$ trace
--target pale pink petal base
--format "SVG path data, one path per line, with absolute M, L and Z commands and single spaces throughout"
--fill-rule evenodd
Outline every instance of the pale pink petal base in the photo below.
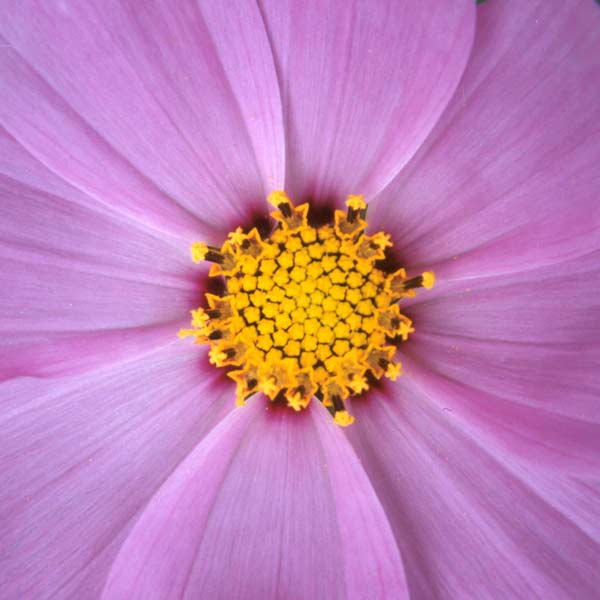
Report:
M 231 414 L 201 443 L 152 500 L 122 548 L 110 574 L 103 597 L 107 599 L 160 598 L 362 598 L 407 598 L 402 563 L 382 508 L 364 472 L 341 431 L 317 403 L 304 413 L 296 414 L 285 408 L 273 408 L 262 398 L 253 398 L 246 407 Z

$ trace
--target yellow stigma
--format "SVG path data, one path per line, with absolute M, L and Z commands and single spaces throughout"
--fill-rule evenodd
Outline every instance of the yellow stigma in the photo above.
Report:
M 392 245 L 388 233 L 366 234 L 366 204 L 361 196 L 348 196 L 346 212 L 337 210 L 333 224 L 315 228 L 308 224 L 308 203 L 296 207 L 282 190 L 269 195 L 269 201 L 277 210 L 270 214 L 279 224 L 265 240 L 255 228 L 246 233 L 238 227 L 220 248 L 196 242 L 192 246 L 193 261 L 207 260 L 213 263 L 209 275 L 225 277 L 226 295 L 206 294 L 207 307 L 192 311 L 191 328 L 179 331 L 180 337 L 193 337 L 197 343 L 210 345 L 209 361 L 216 366 L 233 368 L 228 374 L 237 384 L 236 404 L 241 407 L 249 396 L 261 391 L 272 400 L 283 400 L 295 411 L 304 410 L 315 396 L 327 407 L 338 426 L 349 426 L 355 419 L 347 412 L 344 402 L 348 397 L 369 390 L 369 379 L 387 377 L 394 381 L 401 373 L 401 365 L 394 361 L 396 345 L 414 331 L 411 320 L 401 313 L 398 303 L 402 298 L 413 296 L 417 287 L 431 288 L 435 280 L 432 271 L 408 279 L 404 268 L 390 274 L 378 268 L 377 262 L 385 257 L 385 250 Z

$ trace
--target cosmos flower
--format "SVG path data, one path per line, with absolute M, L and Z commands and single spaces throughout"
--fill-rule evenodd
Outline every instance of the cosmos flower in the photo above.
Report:
M 4 1 L 0 16 L 2 264 L 0 394 L 0 583 L 3 598 L 593 598 L 600 588 L 599 384 L 600 360 L 600 127 L 600 7 L 591 0 L 444 2 L 418 0 L 363 2 L 169 2 L 31 1 Z M 339 428 L 316 399 L 298 412 L 255 394 L 237 409 L 235 384 L 207 360 L 207 349 L 176 337 L 209 290 L 206 270 L 189 260 L 189 245 L 200 240 L 219 248 L 231 231 L 266 222 L 268 194 L 284 189 L 295 202 L 341 209 L 347 196 L 358 193 L 369 203 L 369 230 L 390 233 L 393 257 L 413 275 L 432 269 L 437 285 L 401 303 L 415 330 L 396 350 L 404 374 L 345 401 L 355 423 Z

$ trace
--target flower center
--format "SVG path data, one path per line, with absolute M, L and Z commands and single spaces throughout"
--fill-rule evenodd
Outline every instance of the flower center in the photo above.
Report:
M 239 227 L 219 249 L 199 242 L 192 245 L 192 258 L 197 263 L 203 259 L 214 263 L 208 275 L 225 278 L 227 293 L 221 296 L 206 293 L 207 307 L 192 311 L 192 328 L 180 331 L 180 337 L 192 336 L 197 343 L 210 345 L 209 361 L 218 367 L 237 367 L 227 374 L 237 382 L 237 405 L 242 406 L 248 397 L 260 391 L 272 400 L 283 399 L 294 411 L 306 408 L 314 395 L 323 402 L 339 425 L 349 425 L 355 419 L 345 410 L 344 399 L 369 389 L 369 377 L 379 379 L 384 375 L 394 381 L 401 373 L 400 363 L 394 362 L 395 341 L 406 341 L 413 329 L 411 320 L 400 312 L 398 301 L 415 294 L 414 287 L 432 287 L 435 278 L 430 271 L 409 279 L 404 269 L 388 274 L 375 265 L 385 257 L 385 249 L 392 245 L 388 233 L 365 234 L 367 205 L 360 196 L 349 196 L 346 213 L 336 210 L 334 224 L 315 228 L 308 224 L 308 203 L 295 207 L 284 192 L 271 193 L 269 200 L 277 209 L 272 214 L 279 226 L 264 240 L 255 228 L 245 234 Z

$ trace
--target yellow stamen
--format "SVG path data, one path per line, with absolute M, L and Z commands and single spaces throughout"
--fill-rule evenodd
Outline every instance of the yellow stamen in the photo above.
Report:
M 435 277 L 433 272 L 429 271 L 422 273 L 422 283 L 423 287 L 427 289 L 431 289 L 433 286 L 435 282 Z
M 354 422 L 354 417 L 349 414 L 346 410 L 342 410 L 336 412 L 334 416 L 334 422 L 338 425 L 344 427 L 350 425 Z
M 208 248 L 206 244 L 198 242 L 194 242 L 191 247 L 191 252 L 192 260 L 197 264 L 202 261 L 205 257 L 208 250 Z
M 397 300 L 413 296 L 417 287 L 431 288 L 436 280 L 432 272 L 408 279 L 403 268 L 393 273 L 383 272 L 376 264 L 392 244 L 387 233 L 365 234 L 367 205 L 361 196 L 350 196 L 346 202 L 347 212 L 335 211 L 334 224 L 315 228 L 308 223 L 308 204 L 296 206 L 282 190 L 269 195 L 269 202 L 277 209 L 271 214 L 280 225 L 264 240 L 255 228 L 246 234 L 239 226 L 219 249 L 197 241 L 191 248 L 193 261 L 207 260 L 213 263 L 209 276 L 225 276 L 227 295 L 206 294 L 208 307 L 192 311 L 191 328 L 179 331 L 180 338 L 193 337 L 196 343 L 210 345 L 209 361 L 219 367 L 236 367 L 227 374 L 237 383 L 236 404 L 242 407 L 248 397 L 260 391 L 274 401 L 282 398 L 295 412 L 305 409 L 316 395 L 329 410 L 338 426 L 348 426 L 355 420 L 346 410 L 344 400 L 369 389 L 369 377 L 396 379 L 401 373 L 401 365 L 393 361 L 397 343 L 414 331 L 411 320 L 401 313 Z
M 359 195 L 350 195 L 346 201 L 346 205 L 351 209 L 357 211 L 366 210 L 367 206 L 363 199 L 363 196 Z

